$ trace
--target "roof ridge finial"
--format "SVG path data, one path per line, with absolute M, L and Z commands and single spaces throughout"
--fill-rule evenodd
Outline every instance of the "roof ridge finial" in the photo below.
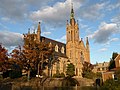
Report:
M 87 36 L 86 39 L 86 44 L 89 45 L 89 41 Z
M 28 34 L 30 34 L 30 28 L 28 28 Z
M 35 33 L 35 28 L 33 31 L 34 35 Z

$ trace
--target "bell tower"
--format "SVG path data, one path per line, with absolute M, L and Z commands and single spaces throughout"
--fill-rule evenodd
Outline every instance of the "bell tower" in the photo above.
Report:
M 79 29 L 78 20 L 77 23 L 74 17 L 74 13 L 73 4 L 71 6 L 70 21 L 67 20 L 66 29 L 66 40 L 67 38 L 66 43 L 66 54 L 70 62 L 74 64 L 75 66 L 75 72 L 76 76 L 80 76 L 81 78 L 81 66 L 82 66 L 80 61 L 79 54 Z
M 67 39 L 67 43 L 71 42 L 76 43 L 74 42 L 79 42 L 79 33 L 78 22 L 75 21 L 74 15 L 73 4 L 72 4 L 70 16 L 70 21 L 69 23 L 67 19 L 67 23 L 66 27 Z

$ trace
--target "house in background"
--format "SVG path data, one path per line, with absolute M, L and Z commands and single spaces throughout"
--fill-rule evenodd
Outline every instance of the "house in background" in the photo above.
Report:
M 100 72 L 100 73 L 108 71 L 109 62 L 104 62 L 102 63 L 98 63 L 94 64 L 93 72 L 95 73 Z
M 113 60 L 115 60 L 115 64 L 116 68 L 114 68 L 109 71 L 103 72 L 102 75 L 103 81 L 106 81 L 108 79 L 115 79 L 116 78 L 115 71 L 116 71 L 120 69 L 120 54 L 118 54 L 116 58 Z
M 120 55 L 119 53 L 115 59 L 115 62 L 116 68 L 120 68 Z

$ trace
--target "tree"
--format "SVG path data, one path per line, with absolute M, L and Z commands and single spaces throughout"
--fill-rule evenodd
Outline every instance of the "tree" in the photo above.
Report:
M 45 69 L 45 65 L 47 65 L 49 59 L 53 52 L 53 48 L 48 44 L 44 42 L 38 42 L 33 38 L 35 37 L 30 36 L 32 37 L 29 37 L 33 39 L 25 39 L 24 42 L 24 51 L 23 51 L 29 64 L 31 68 L 37 70 L 37 74 L 39 75 L 43 75 L 42 74 L 43 69 Z
M 19 46 L 12 50 L 11 54 L 10 52 L 10 57 L 11 55 L 9 62 L 10 60 L 11 66 L 11 68 L 15 70 L 16 69 L 22 70 L 23 69 L 25 64 L 26 64 L 26 59 L 25 55 L 24 55 L 22 50 L 21 47 L 22 46 Z
M 116 77 L 120 79 L 120 69 L 119 69 L 115 71 L 115 73 Z
M 97 72 L 96 74 L 95 72 L 96 78 L 102 78 L 102 73 L 101 72 Z
M 23 46 L 24 48 L 23 53 L 25 54 L 26 58 L 27 62 L 28 61 L 27 63 L 30 68 L 28 70 L 30 71 L 31 68 L 32 70 L 37 71 L 38 76 L 39 75 L 43 75 L 43 71 L 46 67 L 44 66 L 48 65 L 49 62 L 48 62 L 51 55 L 52 55 L 53 51 L 53 50 L 49 45 L 48 43 L 44 42 L 45 41 L 40 38 L 41 41 L 37 40 L 37 38 L 35 32 L 33 34 L 27 33 L 29 34 L 23 34 L 24 36 L 24 46 Z
M 23 49 L 22 51 L 21 46 L 16 47 L 15 50 L 14 48 L 10 54 L 9 62 L 10 64 L 11 71 L 9 73 L 9 77 L 12 78 L 17 78 L 22 76 L 22 70 L 25 69 L 26 65 L 25 67 L 26 63 L 26 58 L 24 54 L 23 53 Z
M 109 70 L 110 70 L 116 67 L 115 64 L 115 58 L 117 57 L 118 53 L 117 52 L 113 52 L 112 57 L 110 60 L 109 67 L 108 66 Z
M 2 46 L 0 43 L 0 72 L 4 72 L 5 71 L 9 68 L 8 57 L 8 53 L 7 49 L 6 49 L 3 47 Z
M 88 78 L 92 79 L 95 75 L 92 71 L 93 67 L 93 65 L 87 62 L 84 62 L 83 65 L 82 71 L 83 71 L 82 75 L 84 78 Z
M 65 77 L 64 73 L 57 73 L 52 76 L 55 78 L 64 78 Z
M 113 60 L 117 57 L 118 53 L 117 52 L 113 52 L 112 57 Z
M 110 70 L 114 68 L 115 68 L 115 62 L 112 58 L 109 63 L 109 65 L 108 69 Z
M 66 74 L 68 77 L 73 77 L 75 74 L 75 67 L 71 62 L 69 65 L 68 63 Z
M 103 86 L 98 90 L 120 90 L 120 79 L 119 79 L 116 81 L 112 79 L 110 79 L 106 80 L 103 84 Z

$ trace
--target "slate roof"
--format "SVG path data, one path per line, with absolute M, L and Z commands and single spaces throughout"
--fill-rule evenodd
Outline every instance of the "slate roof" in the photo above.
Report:
M 55 48 L 55 45 L 58 45 L 58 52 L 55 52 L 55 56 L 63 57 L 67 58 L 66 53 L 66 44 L 58 41 L 47 38 L 43 36 L 41 36 L 41 42 L 43 39 L 45 43 L 50 43 L 51 41 L 51 43 Z M 61 53 L 61 48 L 64 47 L 64 53 Z

